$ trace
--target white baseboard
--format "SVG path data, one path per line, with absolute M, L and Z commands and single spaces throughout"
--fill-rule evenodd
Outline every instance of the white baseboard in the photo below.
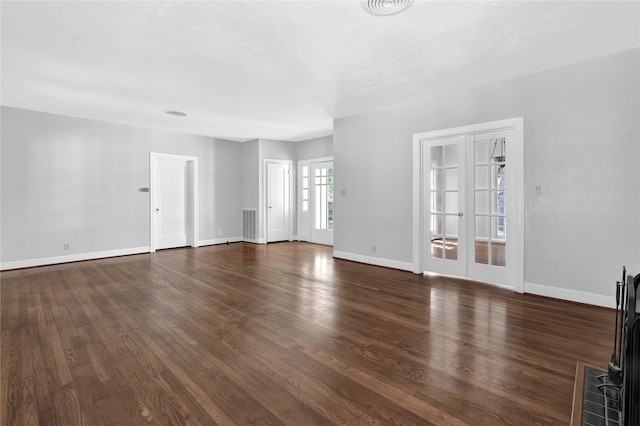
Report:
M 227 242 L 232 243 L 244 241 L 242 237 L 229 237 L 227 238 L 222 238 L 206 240 L 201 240 L 198 242 L 199 246 L 206 246 L 211 245 L 226 244 Z
M 615 296 L 609 296 L 585 292 L 577 290 L 567 289 L 556 287 L 542 285 L 533 283 L 525 282 L 524 288 L 525 293 L 565 300 L 569 301 L 615 309 L 616 305 Z
M 333 257 L 335 258 L 370 264 L 374 265 L 409 271 L 411 272 L 413 269 L 413 264 L 408 262 L 404 262 L 393 260 L 375 257 L 368 256 L 345 252 L 337 251 L 334 250 Z
M 150 253 L 150 249 L 149 245 L 144 247 L 139 247 L 96 252 L 82 253 L 60 256 L 14 261 L 4 262 L 0 263 L 0 270 L 7 270 L 24 268 L 56 264 L 80 261 L 104 258 L 146 253 Z

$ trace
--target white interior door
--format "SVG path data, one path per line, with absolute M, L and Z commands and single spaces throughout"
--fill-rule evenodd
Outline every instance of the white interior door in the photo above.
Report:
M 290 240 L 290 165 L 286 163 L 277 163 L 269 162 L 267 165 L 267 242 L 286 241 Z
M 425 191 L 423 210 L 426 214 L 424 230 L 425 231 L 424 264 L 429 271 L 451 275 L 466 276 L 467 272 L 466 203 L 466 139 L 463 135 L 458 137 L 425 142 L 423 146 L 423 187 Z
M 514 222 L 516 207 L 512 191 L 515 186 L 515 177 L 507 153 L 511 136 L 511 130 L 500 130 L 425 141 L 422 145 L 422 161 L 424 197 L 424 264 L 427 271 L 460 276 L 482 281 L 508 285 L 512 285 L 516 266 L 514 247 L 508 243 L 507 225 Z
M 333 161 L 327 161 L 325 162 L 311 163 L 310 172 L 310 220 L 311 224 L 310 241 L 314 243 L 329 245 L 333 245 L 333 226 L 334 222 L 333 213 Z
M 157 164 L 158 170 L 155 208 L 156 222 L 156 248 L 160 249 L 176 247 L 182 247 L 187 245 L 187 213 L 188 209 L 187 202 L 187 161 L 179 159 L 160 159 Z
M 150 163 L 150 251 L 153 252 L 158 249 L 177 247 L 187 246 L 198 247 L 198 157 L 187 156 L 150 152 Z

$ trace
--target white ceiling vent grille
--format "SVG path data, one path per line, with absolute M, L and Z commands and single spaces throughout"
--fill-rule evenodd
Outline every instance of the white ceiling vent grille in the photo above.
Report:
M 362 0 L 362 7 L 369 13 L 373 15 L 380 16 L 386 16 L 396 14 L 408 8 L 412 4 L 414 0 Z

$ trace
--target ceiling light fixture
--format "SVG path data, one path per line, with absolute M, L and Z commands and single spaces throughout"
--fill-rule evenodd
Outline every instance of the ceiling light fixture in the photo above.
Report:
M 361 3 L 364 10 L 373 15 L 380 16 L 387 16 L 399 13 L 408 8 L 412 4 L 414 0 L 361 0 Z
M 163 112 L 166 114 L 176 116 L 183 117 L 187 116 L 187 114 L 183 112 L 179 111 L 168 110 Z

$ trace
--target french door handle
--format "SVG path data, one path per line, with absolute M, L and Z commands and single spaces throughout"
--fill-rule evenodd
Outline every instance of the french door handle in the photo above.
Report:
M 458 215 L 459 217 L 463 217 L 464 216 L 463 212 L 459 212 Z

